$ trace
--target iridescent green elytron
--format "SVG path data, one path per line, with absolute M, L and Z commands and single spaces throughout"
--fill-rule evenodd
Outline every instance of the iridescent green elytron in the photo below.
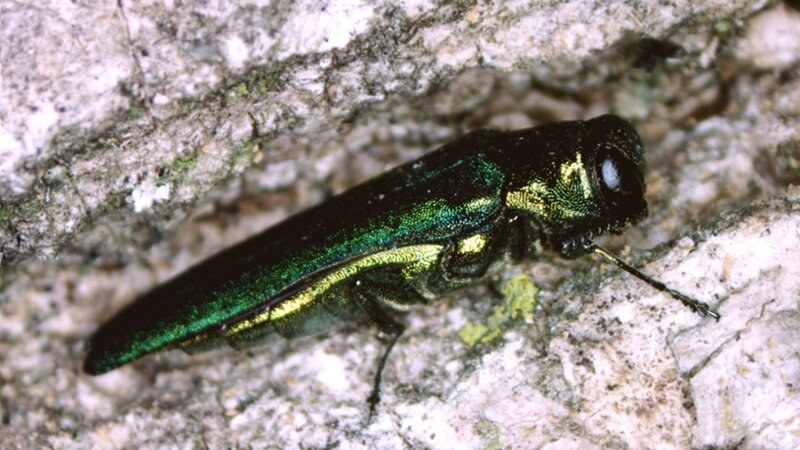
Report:
M 380 361 L 371 402 L 378 402 L 380 374 L 389 352 L 404 328 L 386 313 L 432 302 L 448 292 L 485 278 L 505 264 L 534 256 L 537 248 L 545 248 L 571 258 L 593 251 L 706 316 L 719 317 L 710 307 L 664 286 L 594 245 L 591 239 L 599 235 L 618 232 L 646 216 L 643 148 L 633 126 L 616 116 L 606 115 L 587 121 L 559 122 L 519 131 L 478 130 L 424 156 L 332 198 L 218 254 L 147 293 L 103 325 L 91 339 L 84 369 L 89 374 L 101 374 L 155 351 L 178 348 L 194 353 L 227 344 L 235 348 L 246 348 L 276 335 L 290 338 L 329 329 L 334 323 L 366 316 L 394 337 Z

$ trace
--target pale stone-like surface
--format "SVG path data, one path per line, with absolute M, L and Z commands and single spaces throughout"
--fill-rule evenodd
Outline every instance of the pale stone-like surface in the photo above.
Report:
M 0 263 L 7 266 L 32 257 L 51 257 L 67 249 L 75 253 L 124 251 L 126 243 L 110 242 L 107 231 L 93 229 L 97 223 L 138 232 L 127 233 L 125 240 L 138 247 L 153 243 L 153 235 L 176 227 L 198 200 L 222 181 L 239 175 L 258 161 L 260 167 L 301 158 L 318 159 L 314 152 L 341 143 L 340 133 L 356 122 L 371 121 L 370 107 L 377 103 L 407 101 L 463 71 L 480 66 L 500 70 L 526 70 L 557 79 L 574 80 L 581 60 L 625 37 L 640 34 L 660 38 L 684 21 L 745 17 L 766 2 L 751 0 L 693 2 L 690 9 L 667 2 L 561 2 L 540 4 L 518 1 L 483 4 L 340 2 L 307 0 L 291 2 L 121 2 L 98 5 L 75 2 L 15 2 L 0 6 L 0 98 L 0 218 Z M 138 194 L 147 179 L 156 175 L 164 200 L 151 202 Z M 714 36 L 694 36 L 687 46 L 715 47 Z M 599 63 L 589 76 L 603 75 L 608 66 Z
M 799 14 L 779 4 L 749 19 L 763 2 L 704 1 L 685 11 L 677 2 L 560 2 L 531 7 L 525 2 L 455 8 L 409 0 L 391 11 L 362 1 L 351 8 L 297 1 L 283 10 L 265 2 L 176 6 L 173 2 L 91 6 L 50 4 L 0 6 L 0 31 L 2 60 L 0 154 L 4 269 L 0 305 L 0 448 L 310 447 L 375 448 L 577 448 L 798 447 L 796 385 L 800 372 L 797 347 L 800 192 L 788 185 L 800 183 L 800 74 L 788 51 L 800 42 L 800 32 L 775 35 L 769 20 L 793 24 Z M 481 286 L 458 292 L 441 304 L 413 312 L 405 320 L 408 329 L 387 366 L 383 401 L 375 422 L 364 427 L 371 378 L 382 347 L 370 326 L 355 326 L 242 354 L 224 350 L 190 357 L 177 352 L 155 355 L 95 379 L 80 373 L 83 344 L 100 323 L 143 291 L 208 255 L 340 190 L 478 126 L 525 127 L 549 120 L 589 117 L 610 111 L 633 118 L 647 145 L 650 218 L 607 244 L 674 288 L 712 303 L 724 315 L 719 322 L 697 317 L 670 298 L 587 256 L 571 264 L 553 257 L 509 269 L 504 278 L 523 271 L 538 281 L 542 297 L 535 325 L 515 324 L 496 343 L 470 350 L 457 337 L 462 325 L 486 319 L 496 296 Z M 631 32 L 671 41 L 682 49 L 670 57 L 646 58 L 664 49 L 630 39 Z M 23 39 L 30 23 L 41 23 L 38 39 Z M 59 252 L 67 256 L 47 261 L 24 260 Z M 454 74 L 480 63 L 487 69 Z

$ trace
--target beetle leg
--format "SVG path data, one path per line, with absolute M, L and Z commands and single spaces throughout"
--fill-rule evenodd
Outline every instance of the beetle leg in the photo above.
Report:
M 518 226 L 514 223 L 510 223 L 505 219 L 499 219 L 491 229 L 462 238 L 447 245 L 442 255 L 441 266 L 444 275 L 448 280 L 470 282 L 484 277 L 495 270 L 497 265 L 518 259 L 519 248 Z
M 404 331 L 405 326 L 389 317 L 382 306 L 385 302 L 381 299 L 388 293 L 381 287 L 376 286 L 368 282 L 360 280 L 355 282 L 355 291 L 362 300 L 361 305 L 364 310 L 372 321 L 378 326 L 379 330 L 390 337 L 387 345 L 379 360 L 374 379 L 372 391 L 367 399 L 369 406 L 369 410 L 368 423 L 371 422 L 376 410 L 377 405 L 380 401 L 382 374 L 390 353 L 397 341 Z

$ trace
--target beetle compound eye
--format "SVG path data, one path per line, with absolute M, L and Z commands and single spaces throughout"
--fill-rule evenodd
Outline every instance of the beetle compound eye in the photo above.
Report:
M 625 201 L 633 197 L 643 197 L 644 193 L 644 188 L 642 177 L 637 168 L 631 160 L 614 150 L 611 150 L 607 156 L 601 160 L 597 168 L 599 181 L 603 192 L 605 196 L 611 203 L 616 205 Z
M 607 157 L 601 164 L 601 179 L 606 189 L 615 192 L 619 191 L 621 187 L 621 183 L 619 169 L 615 161 Z
M 617 224 L 627 224 L 644 216 L 647 209 L 644 193 L 645 189 L 643 174 L 635 162 L 624 153 L 615 147 L 609 145 L 598 160 L 596 167 L 596 178 L 607 209 L 606 213 L 611 222 Z

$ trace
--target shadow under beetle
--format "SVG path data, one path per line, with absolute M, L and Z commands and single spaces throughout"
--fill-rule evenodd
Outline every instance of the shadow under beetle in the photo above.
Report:
M 591 242 L 595 236 L 618 232 L 646 216 L 644 153 L 638 134 L 630 124 L 617 116 L 605 115 L 590 120 L 553 123 L 517 131 L 478 130 L 302 212 L 210 258 L 138 298 L 101 327 L 90 340 L 83 370 L 90 374 L 102 374 L 152 352 L 180 348 L 191 354 L 227 344 L 236 349 L 248 348 L 276 335 L 291 338 L 329 329 L 334 323 L 366 316 L 391 338 L 379 361 L 370 401 L 370 417 L 380 399 L 380 379 L 386 360 L 404 327 L 389 316 L 386 310 L 404 310 L 415 304 L 428 304 L 455 289 L 485 278 L 506 264 L 532 257 L 538 245 L 570 259 L 593 251 L 704 316 L 720 318 L 708 305 L 681 294 L 650 278 Z

